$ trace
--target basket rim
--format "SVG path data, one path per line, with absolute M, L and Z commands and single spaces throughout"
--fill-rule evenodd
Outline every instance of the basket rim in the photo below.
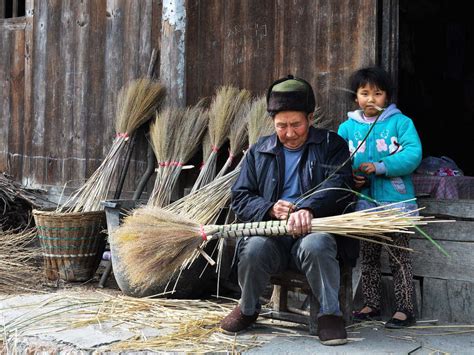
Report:
M 96 216 L 105 216 L 105 211 L 103 210 L 98 211 L 76 212 L 58 212 L 55 210 L 43 210 L 33 209 L 32 212 L 33 216 L 58 217 L 64 218 L 65 217 L 75 218 L 79 218 L 83 216 L 87 216 L 91 217 Z

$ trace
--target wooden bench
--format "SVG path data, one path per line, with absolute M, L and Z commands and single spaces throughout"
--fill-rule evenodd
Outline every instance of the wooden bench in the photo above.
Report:
M 319 303 L 316 298 L 312 293 L 311 289 L 304 275 L 295 271 L 288 271 L 271 277 L 271 282 L 273 285 L 273 295 L 272 293 L 273 308 L 261 313 L 264 317 L 292 322 L 304 324 L 308 324 L 309 328 L 309 334 L 315 335 L 317 330 L 317 324 L 316 320 L 319 309 Z M 352 268 L 347 265 L 341 265 L 341 276 L 339 296 L 340 306 L 346 325 L 350 324 L 352 309 Z M 288 291 L 299 289 L 304 293 L 308 295 L 307 300 L 309 303 L 309 311 L 294 307 L 288 306 Z M 303 302 L 304 307 L 308 302 Z

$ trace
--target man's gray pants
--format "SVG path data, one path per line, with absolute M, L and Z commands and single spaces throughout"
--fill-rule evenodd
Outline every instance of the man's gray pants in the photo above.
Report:
M 307 280 L 314 294 L 317 298 L 321 307 L 318 315 L 329 314 L 341 315 L 339 307 L 338 293 L 340 284 L 340 276 L 339 263 L 336 258 L 337 252 L 337 245 L 334 236 L 326 233 L 312 233 L 295 240 L 291 237 L 248 237 L 240 241 L 238 248 L 238 279 L 242 292 L 240 303 L 242 313 L 246 315 L 252 315 L 256 312 L 259 302 L 259 298 L 270 280 L 271 275 L 278 274 L 290 268 L 298 270 L 306 275 Z

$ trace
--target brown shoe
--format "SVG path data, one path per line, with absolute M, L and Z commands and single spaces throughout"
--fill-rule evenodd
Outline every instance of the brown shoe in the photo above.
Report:
M 318 334 L 320 342 L 324 345 L 342 345 L 347 343 L 347 334 L 343 318 L 341 316 L 331 315 L 324 315 L 318 318 Z
M 243 315 L 240 309 L 240 305 L 238 305 L 220 322 L 221 329 L 229 333 L 237 333 L 241 332 L 246 329 L 256 321 L 258 317 L 258 312 L 251 316 Z

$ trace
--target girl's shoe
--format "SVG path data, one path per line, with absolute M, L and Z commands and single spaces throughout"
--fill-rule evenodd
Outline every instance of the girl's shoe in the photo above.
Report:
M 374 321 L 381 320 L 380 310 L 373 310 L 369 312 L 352 311 L 354 312 L 352 314 L 353 322 Z
M 416 320 L 414 316 L 410 314 L 408 314 L 406 319 L 405 320 L 395 319 L 397 318 L 392 318 L 388 321 L 385 324 L 385 328 L 392 329 L 401 329 L 399 328 L 409 327 L 415 324 L 416 324 Z

